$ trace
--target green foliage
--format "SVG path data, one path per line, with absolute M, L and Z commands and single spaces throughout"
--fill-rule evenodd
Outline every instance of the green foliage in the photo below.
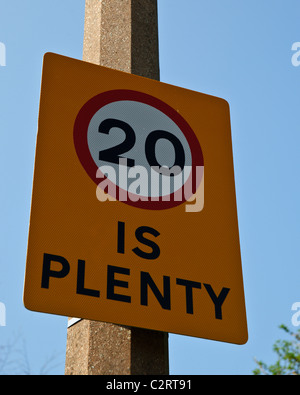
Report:
M 300 328 L 297 332 L 293 332 L 286 327 L 284 324 L 279 327 L 292 337 L 291 341 L 283 340 L 277 340 L 273 346 L 273 350 L 277 355 L 278 358 L 275 364 L 269 366 L 265 363 L 261 361 L 255 361 L 259 367 L 253 371 L 254 375 L 300 375 Z

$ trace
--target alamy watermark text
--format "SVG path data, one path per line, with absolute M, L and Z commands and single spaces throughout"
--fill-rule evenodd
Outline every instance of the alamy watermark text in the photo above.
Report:
M 294 52 L 292 56 L 291 61 L 293 66 L 296 67 L 300 66 L 300 42 L 294 42 L 292 46 L 292 51 Z
M 6 325 L 6 308 L 5 304 L 0 302 L 0 327 L 5 327 Z
M 170 169 L 166 167 L 153 166 L 149 169 L 142 166 L 136 166 L 128 167 L 126 159 L 121 159 L 119 164 L 116 168 L 112 166 L 107 165 L 99 167 L 97 171 L 96 177 L 99 181 L 96 192 L 97 199 L 101 202 L 118 200 L 121 201 L 164 202 L 188 202 L 185 208 L 187 212 L 198 212 L 202 210 L 204 205 L 204 166 L 184 166 L 182 169 L 178 166 L 174 166 Z
M 299 327 L 300 325 L 300 302 L 295 302 L 292 306 L 291 310 L 295 312 L 292 316 L 291 322 L 294 327 Z
M 0 67 L 5 67 L 6 65 L 6 47 L 4 43 L 0 42 Z

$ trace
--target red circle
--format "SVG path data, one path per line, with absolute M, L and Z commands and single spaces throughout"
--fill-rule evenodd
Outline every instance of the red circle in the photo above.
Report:
M 186 138 L 191 151 L 192 161 L 192 169 L 191 173 L 192 181 L 192 192 L 195 193 L 199 185 L 196 185 L 193 175 L 195 170 L 198 166 L 204 166 L 204 161 L 201 147 L 195 134 L 189 125 L 179 113 L 163 101 L 152 96 L 141 92 L 129 90 L 112 90 L 97 95 L 88 101 L 80 110 L 76 118 L 74 126 L 74 136 L 73 134 L 75 149 L 78 157 L 82 165 L 89 176 L 98 186 L 100 179 L 96 175 L 98 168 L 91 155 L 89 148 L 87 135 L 90 122 L 95 113 L 105 106 L 113 102 L 122 101 L 134 101 L 143 103 L 151 106 L 162 112 L 176 124 L 182 132 Z M 158 210 L 172 208 L 184 203 L 186 200 L 183 193 L 181 202 L 176 200 L 173 192 L 168 201 L 162 200 L 162 196 L 154 199 L 160 199 L 155 201 L 151 200 L 146 201 L 142 200 L 134 201 L 128 200 L 123 202 L 135 207 L 153 210 Z M 119 196 L 120 188 L 116 185 L 117 196 L 113 196 L 116 198 Z M 178 190 L 182 192 L 184 188 L 188 181 Z M 105 180 L 107 177 L 103 175 Z

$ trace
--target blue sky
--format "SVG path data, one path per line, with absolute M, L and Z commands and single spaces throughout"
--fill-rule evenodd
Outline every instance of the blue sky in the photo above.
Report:
M 239 227 L 249 334 L 247 345 L 240 346 L 170 334 L 170 370 L 172 374 L 250 374 L 255 367 L 254 357 L 273 363 L 272 343 L 283 335 L 277 327 L 283 323 L 291 327 L 292 304 L 300 301 L 299 278 L 300 237 L 299 224 L 300 220 L 299 153 L 300 140 L 299 105 L 300 67 L 292 66 L 292 44 L 300 41 L 299 19 L 300 5 L 298 0 L 226 0 L 158 0 L 161 81 L 226 99 L 230 103 Z M 32 372 L 39 373 L 44 362 L 54 354 L 56 367 L 50 373 L 63 374 L 66 339 L 66 318 L 30 312 L 25 309 L 22 301 L 37 126 L 42 59 L 44 52 L 53 52 L 79 59 L 82 57 L 84 18 L 84 0 L 0 0 L 0 41 L 6 46 L 6 67 L 0 66 L 0 167 L 1 183 L 0 206 L 0 300 L 6 307 L 6 327 L 0 327 L 0 346 L 13 342 L 26 355 Z

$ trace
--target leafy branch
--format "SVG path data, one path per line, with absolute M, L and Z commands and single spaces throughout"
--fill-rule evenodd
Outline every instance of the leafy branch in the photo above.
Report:
M 291 340 L 277 340 L 273 346 L 273 350 L 277 356 L 277 361 L 273 364 L 269 366 L 265 362 L 254 360 L 259 367 L 253 371 L 254 375 L 300 375 L 300 330 L 294 332 L 289 329 L 284 325 L 278 327 L 291 336 Z

